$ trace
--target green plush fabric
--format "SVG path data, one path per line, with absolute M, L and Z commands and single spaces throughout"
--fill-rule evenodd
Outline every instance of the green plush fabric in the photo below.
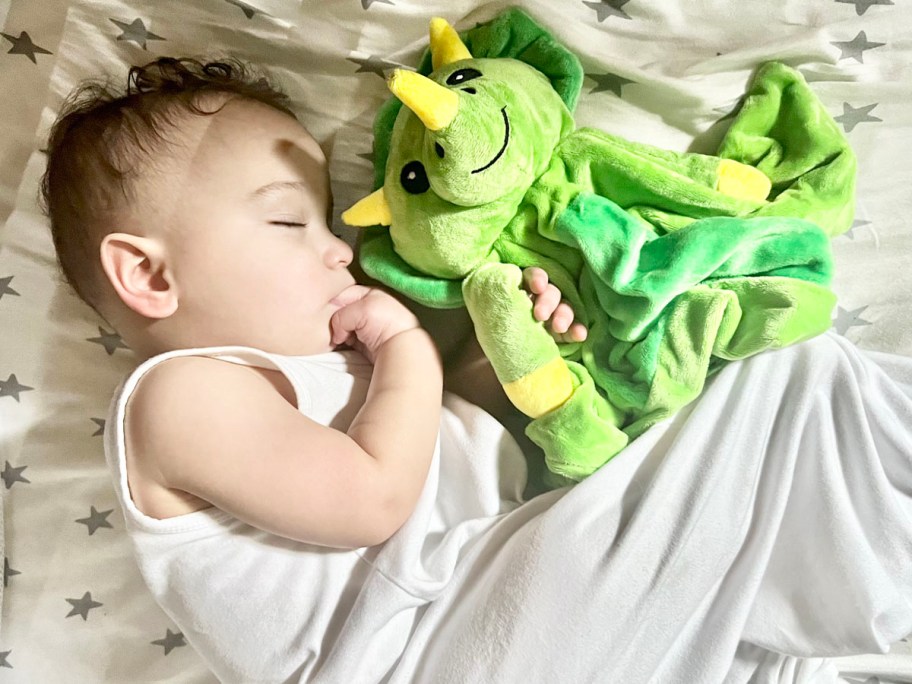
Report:
M 394 98 L 382 108 L 375 122 L 376 188 L 381 186 L 393 220 L 389 228 L 367 228 L 359 252 L 364 272 L 426 305 L 440 307 L 468 306 L 480 342 L 502 384 L 529 376 L 558 355 L 564 359 L 575 389 L 564 405 L 532 421 L 526 433 L 543 448 L 550 471 L 575 480 L 592 473 L 651 425 L 680 409 L 699 394 L 707 376 L 729 361 L 804 340 L 828 329 L 835 298 L 829 287 L 833 269 L 828 238 L 849 229 L 853 215 L 855 159 L 843 135 L 797 71 L 775 62 L 760 68 L 717 155 L 678 153 L 628 141 L 595 129 L 575 129 L 572 114 L 583 76 L 578 60 L 522 11 L 514 9 L 461 35 L 472 56 L 431 70 L 431 56 L 426 53 L 417 71 L 458 94 L 458 113 L 439 130 L 426 129 L 421 118 Z M 518 292 L 518 267 L 542 266 L 591 332 L 586 342 L 556 345 L 542 325 L 534 321 L 527 299 Z M 743 199 L 719 191 L 721 160 L 730 159 L 760 169 L 773 183 L 768 198 Z

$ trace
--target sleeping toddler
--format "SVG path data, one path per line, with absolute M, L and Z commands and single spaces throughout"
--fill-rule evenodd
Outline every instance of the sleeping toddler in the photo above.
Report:
M 285 551 L 292 548 L 354 563 L 353 550 L 386 542 L 415 510 L 440 440 L 468 460 L 478 439 L 492 440 L 488 462 L 474 466 L 495 476 L 501 464 L 495 445 L 506 441 L 514 482 L 492 482 L 521 492 L 524 475 L 515 447 L 490 417 L 454 397 L 441 404 L 443 375 L 439 353 L 413 313 L 384 290 L 357 284 L 350 270 L 352 247 L 331 232 L 332 196 L 325 157 L 319 145 L 297 121 L 284 94 L 241 62 L 163 58 L 129 73 L 127 92 L 119 96 L 91 83 L 72 95 L 50 135 L 48 165 L 42 189 L 60 265 L 69 283 L 125 340 L 141 365 L 116 395 L 111 434 L 123 430 L 109 453 L 130 523 L 142 529 L 185 530 L 192 521 L 231 520 L 231 533 L 219 542 L 219 557 L 243 556 L 244 538 L 256 536 L 258 563 L 298 564 Z M 541 269 L 527 269 L 526 278 L 539 320 L 549 320 L 555 335 L 582 339 L 586 333 Z M 485 508 L 483 498 L 468 489 L 454 506 Z M 168 535 L 192 563 L 205 553 Z M 302 654 L 315 645 L 305 640 L 275 647 Z M 474 382 L 463 387 L 481 387 L 479 363 L 470 363 Z M 296 572 L 295 586 L 314 579 L 304 572 Z M 192 644 L 199 638 L 175 615 Z M 248 608 L 258 615 L 268 608 L 251 601 Z M 201 569 L 193 582 L 211 581 Z M 492 514 L 504 505 L 494 496 Z M 322 590 L 321 601 L 339 601 Z M 149 542 L 161 554 L 161 541 Z
M 69 98 L 50 135 L 42 193 L 62 273 L 81 298 L 113 326 L 136 354 L 137 366 L 114 392 L 104 448 L 141 573 L 157 601 L 222 682 L 519 681 L 720 681 L 734 673 L 745 677 L 803 655 L 807 642 L 826 652 L 815 624 L 832 624 L 825 609 L 788 634 L 798 646 L 752 637 L 749 615 L 765 578 L 732 575 L 739 587 L 757 585 L 754 595 L 686 608 L 659 568 L 680 571 L 701 591 L 718 590 L 729 566 L 709 563 L 723 578 L 671 559 L 693 538 L 692 555 L 769 564 L 779 532 L 799 523 L 780 516 L 759 560 L 739 553 L 747 543 L 745 522 L 734 515 L 731 533 L 701 531 L 699 515 L 685 531 L 649 517 L 661 509 L 692 518 L 686 496 L 662 490 L 663 463 L 682 450 L 710 466 L 740 457 L 753 475 L 738 486 L 761 483 L 770 440 L 715 459 L 716 447 L 686 435 L 655 457 L 661 439 L 689 429 L 688 416 L 743 393 L 738 373 L 770 383 L 769 353 L 727 368 L 694 407 L 651 431 L 589 480 L 524 501 L 527 466 L 519 445 L 491 414 L 442 388 L 458 389 L 476 404 L 498 411 L 507 407 L 500 386 L 473 344 L 445 380 L 439 351 L 414 312 L 384 290 L 355 282 L 352 248 L 330 231 L 333 209 L 326 159 L 319 145 L 294 118 L 287 96 L 241 62 L 162 58 L 130 72 L 126 93 L 88 85 Z M 854 648 L 872 648 L 912 627 L 912 586 L 889 586 L 910 603 L 887 610 L 874 590 L 839 639 Z M 823 384 L 858 353 L 841 341 L 815 340 L 781 352 L 775 368 L 813 375 Z M 541 269 L 529 269 L 524 278 L 537 317 L 560 339 L 582 340 L 587 334 Z M 739 488 L 717 480 L 711 498 L 715 506 L 743 504 Z M 879 570 L 909 557 L 909 539 L 875 554 Z M 635 625 L 653 640 L 633 650 L 617 633 Z M 904 394 L 877 388 L 900 414 L 912 403 Z M 619 535 L 636 520 L 650 533 L 624 545 Z M 675 643 L 692 653 L 672 670 L 666 655 Z M 896 459 L 912 441 L 907 428 L 892 435 Z M 624 552 L 637 554 L 624 579 L 617 575 Z M 754 406 L 744 408 L 766 430 L 775 428 Z M 689 495 L 700 490 L 702 481 L 680 474 Z M 715 626 L 691 634 L 695 614 Z M 889 616 L 879 626 L 863 616 L 876 609 Z M 800 582 L 812 568 L 798 569 L 782 581 Z M 701 633 L 713 648 L 696 658 Z M 642 655 L 635 662 L 616 656 L 617 649 Z M 894 469 L 893 480 L 909 482 L 908 470 Z M 539 638 L 545 624 L 557 640 Z M 894 504 L 912 512 L 908 497 Z M 837 571 L 832 586 L 845 587 Z

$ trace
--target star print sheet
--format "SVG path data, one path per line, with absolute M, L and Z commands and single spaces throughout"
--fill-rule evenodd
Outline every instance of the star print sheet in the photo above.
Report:
M 301 119 L 330 154 L 337 222 L 339 212 L 371 189 L 371 128 L 374 112 L 388 95 L 382 76 L 396 65 L 414 66 L 427 42 L 428 19 L 439 14 L 461 29 L 489 19 L 508 3 L 461 0 L 346 0 L 332 3 L 222 0 L 138 2 L 82 2 L 14 0 L 1 5 L 0 114 L 4 129 L 0 145 L 0 454 L 2 469 L 4 567 L 0 632 L 0 679 L 4 682 L 215 682 L 176 627 L 151 599 L 135 568 L 103 456 L 104 419 L 113 388 L 136 365 L 130 351 L 111 329 L 63 285 L 55 270 L 52 241 L 36 202 L 46 133 L 65 95 L 82 79 L 107 74 L 122 84 L 129 67 L 162 56 L 230 54 L 264 64 L 291 95 Z M 541 1 L 520 3 L 581 57 L 586 73 L 576 121 L 637 140 L 679 150 L 713 151 L 753 69 L 773 58 L 799 68 L 847 134 L 859 158 L 858 207 L 853 230 L 835 240 L 837 308 L 832 331 L 866 350 L 912 355 L 912 8 L 906 0 L 665 0 Z M 835 659 L 843 680 L 857 682 L 912 682 L 912 645 L 898 640 L 889 652 Z M 780 681 L 801 681 L 799 673 L 782 671 Z

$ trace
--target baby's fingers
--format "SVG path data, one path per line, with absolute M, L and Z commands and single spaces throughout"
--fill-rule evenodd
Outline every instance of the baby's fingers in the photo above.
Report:
M 570 342 L 581 342 L 585 341 L 588 335 L 588 329 L 584 324 L 576 322 L 572 324 L 567 332 L 561 335 L 561 341 Z
M 528 267 L 523 270 L 523 287 L 528 291 L 533 302 L 533 313 L 536 320 L 544 321 L 549 319 L 559 304 L 561 296 L 556 287 L 550 284 L 547 272 L 538 267 Z
M 536 320 L 543 321 L 549 320 L 558 309 L 561 304 L 561 293 L 555 286 L 549 283 L 541 294 L 533 294 L 534 303 L 533 312 Z M 572 322 L 572 310 L 569 315 Z
M 363 285 L 353 284 L 334 297 L 330 302 L 340 308 L 342 308 L 362 299 L 370 293 L 371 288 Z
M 558 342 L 581 342 L 585 340 L 588 334 L 588 330 L 584 324 L 574 321 L 574 313 L 570 305 L 565 302 L 561 302 L 552 316 L 550 322 L 550 326 L 552 334 Z
M 537 267 L 528 267 L 523 270 L 523 283 L 525 288 L 534 295 L 541 295 L 545 290 L 549 282 L 548 274 L 544 269 Z
M 550 322 L 552 331 L 559 334 L 566 333 L 569 329 L 574 319 L 574 314 L 572 309 L 565 301 L 558 304 L 551 316 Z
M 362 314 L 352 307 L 347 307 L 339 310 L 330 318 L 331 342 L 334 346 L 344 345 L 351 345 L 357 337 L 355 332 L 364 322 Z
M 560 290 L 550 282 L 546 271 L 538 267 L 523 268 L 523 287 L 528 290 L 533 301 L 533 315 L 537 321 L 548 321 L 548 325 L 554 338 L 559 342 L 581 342 L 585 340 L 588 334 L 586 326 L 581 323 L 574 322 L 575 315 L 569 303 L 562 301 L 562 296 Z
M 340 307 L 330 318 L 331 340 L 333 345 L 350 344 L 357 338 L 357 332 L 367 324 L 367 311 L 363 301 L 371 288 L 358 285 L 354 285 L 348 288 L 331 300 L 333 304 Z

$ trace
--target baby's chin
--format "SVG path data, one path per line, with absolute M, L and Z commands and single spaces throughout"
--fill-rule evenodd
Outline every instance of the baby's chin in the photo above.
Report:
M 310 356 L 328 353 L 335 351 L 338 346 L 333 344 L 328 322 L 325 324 L 325 333 L 318 335 L 301 336 L 295 339 L 285 340 L 284 346 L 287 350 L 285 354 L 291 356 Z

